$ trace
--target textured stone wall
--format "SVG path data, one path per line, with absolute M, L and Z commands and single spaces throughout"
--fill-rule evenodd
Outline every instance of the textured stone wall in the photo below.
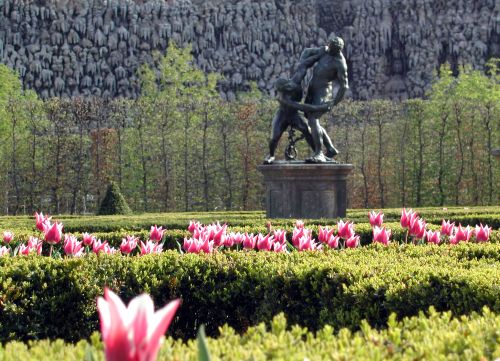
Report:
M 355 93 L 358 98 L 384 97 L 401 98 L 421 96 L 431 81 L 433 72 L 445 61 L 450 63 L 455 71 L 462 65 L 469 64 L 482 69 L 486 60 L 492 57 L 500 57 L 500 0 L 332 0 L 321 2 L 319 25 L 327 31 L 336 31 L 342 34 L 346 42 L 346 55 L 355 87 Z
M 271 91 L 276 77 L 288 75 L 303 48 L 324 44 L 328 33 L 335 32 L 343 36 L 346 42 L 345 54 L 349 64 L 352 95 L 357 98 L 385 97 L 402 98 L 421 95 L 429 83 L 433 72 L 444 60 L 456 67 L 465 62 L 481 68 L 488 57 L 500 55 L 500 0 L 278 0 L 256 1 L 246 0 L 218 1 L 181 0 L 136 2 L 128 0 L 49 0 L 25 1 L 3 0 L 0 6 L 0 60 L 20 73 L 26 86 L 35 89 L 42 97 L 87 95 L 135 97 L 138 92 L 136 69 L 142 63 L 151 63 L 153 50 L 164 52 L 170 40 L 182 45 L 191 44 L 198 64 L 203 70 L 221 72 L 226 78 L 220 84 L 221 93 L 229 98 L 234 97 L 234 91 L 247 88 L 250 81 L 256 81 L 261 89 Z

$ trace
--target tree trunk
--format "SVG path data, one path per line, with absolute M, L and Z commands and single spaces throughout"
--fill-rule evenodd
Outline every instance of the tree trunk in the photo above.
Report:
M 487 137 L 487 152 L 488 174 L 488 204 L 493 205 L 493 176 L 492 153 L 492 140 L 491 133 L 492 135 L 491 118 L 491 110 L 492 104 L 488 103 L 486 106 L 486 112 L 487 110 L 486 116 L 484 120 L 484 124 L 486 129 Z
M 83 135 L 84 131 L 83 126 L 83 119 L 77 119 L 79 126 L 79 141 L 78 152 L 76 162 L 77 160 L 76 173 L 76 181 L 73 187 L 71 206 L 71 214 L 75 214 L 77 211 L 77 196 L 81 189 L 82 181 L 83 159 L 83 149 L 84 139 Z
M 243 176 L 244 182 L 242 196 L 243 209 L 248 210 L 250 183 L 250 158 L 250 142 L 249 135 L 248 126 L 245 126 L 244 131 L 245 150 L 243 156 Z
M 60 163 L 61 147 L 61 132 L 56 129 L 57 134 L 56 135 L 56 152 L 54 162 L 55 160 L 55 180 L 53 184 L 52 189 L 54 204 L 56 214 L 60 214 L 60 208 L 59 191 L 59 187 L 61 167 Z M 57 124 L 56 122 L 56 128 L 59 128 Z
M 184 210 L 187 211 L 189 210 L 189 199 L 188 188 L 189 190 L 188 183 L 188 136 L 189 124 L 189 120 L 187 115 L 185 115 L 184 130 L 184 185 Z
M 208 149 L 208 140 L 207 138 L 209 121 L 208 123 L 208 113 L 205 109 L 204 116 L 203 130 L 202 149 L 202 161 L 203 179 L 203 183 L 204 205 L 205 211 L 209 211 L 209 179 L 207 159 Z
M 9 110 L 12 116 L 12 153 L 11 157 L 12 173 L 12 182 L 14 189 L 16 198 L 15 207 L 13 210 L 13 214 L 16 215 L 20 208 L 21 194 L 18 179 L 19 178 L 17 162 L 17 136 L 16 138 L 17 130 L 17 120 L 16 111 L 14 105 L 10 99 L 9 102 Z
M 408 122 L 406 118 L 404 120 L 404 125 L 403 130 L 400 147 L 400 151 L 401 171 L 401 201 L 403 207 L 406 207 L 406 201 L 407 203 L 406 194 L 406 155 L 405 150 L 408 127 Z
M 459 199 L 460 187 L 464 171 L 464 153 L 461 132 L 461 126 L 462 122 L 461 115 L 461 110 L 456 102 L 454 105 L 455 114 L 455 118 L 457 126 L 456 130 L 457 130 L 458 145 L 459 149 L 460 166 L 458 174 L 456 178 L 455 187 L 455 205 L 459 205 Z
M 142 171 L 142 182 L 143 210 L 147 212 L 148 210 L 147 186 L 147 161 L 145 153 L 145 148 L 143 132 L 143 128 L 142 117 L 138 127 L 138 131 L 140 146 L 141 159 Z
M 366 167 L 365 146 L 365 140 L 366 130 L 367 124 L 366 126 L 366 121 L 363 121 L 361 136 L 361 152 L 362 156 L 361 163 L 361 172 L 363 179 L 363 194 L 364 208 L 368 208 L 368 184 L 366 172 Z
M 423 167 L 423 151 L 424 143 L 423 145 L 422 116 L 420 109 L 418 112 L 417 118 L 418 140 L 419 144 L 418 149 L 418 167 L 416 177 L 416 205 L 417 207 L 422 205 L 422 189 Z
M 444 138 L 446 129 L 446 125 L 448 114 L 441 117 L 441 126 L 439 134 L 439 165 L 438 178 L 439 200 L 439 206 L 443 206 L 445 202 L 445 195 L 443 183 L 444 181 L 444 172 L 445 174 L 444 165 Z
M 163 170 L 163 174 L 164 180 L 163 178 L 164 194 L 163 200 L 164 206 L 164 211 L 168 211 L 170 206 L 169 202 L 170 186 L 170 179 L 169 164 L 167 148 L 167 141 L 165 132 L 168 123 L 166 115 L 164 115 L 164 120 L 162 124 L 161 131 L 161 147 Z
M 226 202 L 226 209 L 232 209 L 233 194 L 232 191 L 233 184 L 232 183 L 232 173 L 229 168 L 229 158 L 231 154 L 229 150 L 227 135 L 227 131 L 226 124 L 224 120 L 222 120 L 221 134 L 222 138 L 223 156 L 223 165 L 224 173 L 226 177 L 228 188 L 227 186 L 228 196 Z
M 377 170 L 378 179 L 380 196 L 380 206 L 381 208 L 385 208 L 384 185 L 383 183 L 382 170 L 383 146 L 382 139 L 383 122 L 380 116 L 377 123 L 378 127 L 378 139 L 379 145 L 378 149 Z

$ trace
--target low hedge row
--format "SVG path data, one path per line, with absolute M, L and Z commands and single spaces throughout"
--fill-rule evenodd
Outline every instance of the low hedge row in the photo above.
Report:
M 189 221 L 195 219 L 205 224 L 217 221 L 236 227 L 242 227 L 246 225 L 265 225 L 267 221 L 263 212 L 259 211 L 252 212 L 215 212 L 193 213 L 174 213 L 146 214 L 126 216 L 70 216 L 66 215 L 54 217 L 64 223 L 66 232 L 100 232 L 105 233 L 125 230 L 129 231 L 139 231 L 150 228 L 154 224 L 161 225 L 169 229 L 183 230 L 187 228 Z M 480 223 L 487 224 L 496 229 L 500 228 L 500 207 L 480 207 L 462 208 L 457 207 L 444 209 L 440 208 L 417 208 L 418 213 L 430 223 L 439 224 L 443 218 L 452 220 L 458 223 L 475 225 Z M 16 229 L 35 230 L 33 216 L 18 216 L 16 217 L 0 217 L 0 230 L 9 229 Z M 346 218 L 357 223 L 368 223 L 368 209 L 358 210 L 348 210 Z M 399 222 L 401 212 L 400 208 L 383 209 L 385 222 Z M 305 220 L 308 225 L 335 225 L 338 219 L 314 219 L 316 220 Z M 295 220 L 285 219 L 271 220 L 276 227 L 292 228 Z
M 417 317 L 405 318 L 402 322 L 397 321 L 395 315 L 391 315 L 386 329 L 378 330 L 371 328 L 368 323 L 363 322 L 360 331 L 353 333 L 347 329 L 342 329 L 336 334 L 331 326 L 327 326 L 315 333 L 299 326 L 288 327 L 284 314 L 275 316 L 268 327 L 264 324 L 249 328 L 246 334 L 240 336 L 232 328 L 225 326 L 220 329 L 220 336 L 215 339 L 207 338 L 207 345 L 213 360 L 335 360 L 339 361 L 352 360 L 399 360 L 403 361 L 426 360 L 463 360 L 476 361 L 497 359 L 500 355 L 500 344 L 498 340 L 498 326 L 500 322 L 500 315 L 494 314 L 486 308 L 479 314 L 474 313 L 468 317 L 453 318 L 450 312 L 440 314 L 431 308 L 427 317 L 422 313 Z M 30 343 L 12 342 L 0 347 L 0 359 L 4 361 L 36 361 L 55 360 L 78 361 L 86 359 L 98 361 L 104 361 L 103 345 L 99 340 L 100 335 L 95 332 L 90 341 L 83 340 L 74 345 L 65 343 L 61 340 L 53 341 L 44 340 Z M 157 360 L 198 360 L 198 346 L 194 340 L 187 343 L 169 338 L 162 347 Z
M 62 338 L 73 341 L 88 337 L 97 327 L 96 298 L 103 293 L 104 286 L 109 286 L 126 301 L 143 292 L 151 294 L 158 307 L 179 296 L 183 301 L 178 320 L 173 324 L 174 336 L 186 339 L 192 337 L 201 323 L 206 324 L 208 334 L 213 335 L 219 326 L 227 323 L 240 332 L 252 325 L 268 320 L 277 313 L 284 312 L 289 320 L 316 330 L 326 324 L 354 329 L 365 319 L 376 328 L 384 325 L 390 313 L 395 312 L 399 317 L 413 315 L 434 305 L 438 311 L 451 310 L 457 315 L 470 313 L 487 306 L 494 312 L 500 312 L 500 274 L 498 270 L 499 244 L 465 244 L 451 247 L 416 247 L 411 245 L 384 247 L 377 245 L 352 250 L 280 254 L 257 252 L 226 252 L 213 255 L 180 254 L 171 251 L 158 255 L 139 257 L 89 255 L 81 259 L 54 259 L 46 257 L 0 257 L 0 341 L 48 338 Z

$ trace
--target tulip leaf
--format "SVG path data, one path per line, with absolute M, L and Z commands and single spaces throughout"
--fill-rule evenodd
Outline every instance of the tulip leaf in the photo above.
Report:
M 201 325 L 199 329 L 197 337 L 198 343 L 198 347 L 199 361 L 210 361 L 211 359 L 207 344 L 204 325 Z
M 85 354 L 83 361 L 97 361 L 97 359 L 95 355 L 95 351 L 93 347 L 89 345 L 86 347 Z

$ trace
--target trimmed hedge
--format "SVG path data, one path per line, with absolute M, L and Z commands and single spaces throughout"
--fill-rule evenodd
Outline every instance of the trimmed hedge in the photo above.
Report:
M 132 213 L 132 212 L 125 199 L 121 193 L 119 187 L 115 182 L 111 182 L 108 186 L 106 193 L 101 203 L 98 211 L 98 215 L 127 215 Z
M 451 310 L 456 315 L 467 314 L 487 306 L 497 314 L 500 310 L 500 274 L 498 270 L 499 244 L 464 244 L 456 246 L 438 246 L 416 247 L 411 245 L 384 247 L 377 245 L 352 250 L 280 254 L 257 252 L 228 252 L 212 255 L 180 254 L 172 251 L 143 257 L 99 256 L 90 255 L 80 259 L 54 259 L 46 257 L 0 257 L 0 341 L 51 338 L 63 338 L 74 342 L 87 337 L 97 329 L 96 297 L 102 294 L 105 285 L 116 291 L 123 299 L 128 300 L 143 292 L 150 293 L 158 307 L 177 297 L 184 299 L 178 319 L 172 326 L 173 334 L 184 339 L 193 337 L 200 324 L 206 324 L 208 334 L 215 334 L 219 326 L 227 323 L 240 332 L 255 324 L 268 320 L 279 312 L 284 312 L 289 320 L 315 330 L 326 324 L 356 329 L 364 318 L 374 327 L 384 326 L 391 311 L 400 317 L 415 315 L 433 305 L 439 311 Z
M 441 314 L 430 308 L 428 317 L 421 313 L 418 317 L 406 318 L 398 323 L 394 314 L 390 316 L 387 328 L 379 331 L 372 328 L 364 321 L 361 326 L 361 331 L 354 333 L 347 329 L 342 329 L 336 334 L 331 326 L 326 326 L 315 334 L 299 326 L 289 328 L 283 314 L 274 317 L 269 328 L 264 323 L 250 329 L 240 337 L 231 327 L 225 326 L 220 329 L 220 336 L 216 339 L 206 339 L 212 359 L 223 360 L 338 360 L 399 360 L 403 361 L 426 360 L 492 360 L 500 357 L 500 349 L 498 341 L 498 326 L 500 322 L 500 316 L 493 313 L 486 308 L 479 314 L 475 313 L 468 317 L 453 318 L 450 312 Z M 81 360 L 85 359 L 104 360 L 103 345 L 99 340 L 100 335 L 96 333 L 91 337 L 91 341 L 81 341 L 75 345 L 67 344 L 60 340 L 52 342 L 47 340 L 28 343 L 12 342 L 0 347 L 0 359 L 7 361 Z M 169 338 L 161 348 L 158 360 L 199 360 L 197 343 L 193 340 L 187 343 Z
M 89 232 L 113 232 L 125 230 L 131 232 L 149 229 L 151 225 L 157 224 L 171 230 L 185 230 L 190 220 L 197 220 L 205 224 L 217 221 L 227 224 L 232 227 L 257 226 L 265 226 L 266 222 L 265 213 L 258 211 L 252 212 L 219 212 L 146 214 L 126 216 L 72 216 L 66 215 L 54 217 L 64 223 L 66 232 L 74 233 Z M 474 225 L 480 223 L 487 224 L 496 229 L 500 228 L 500 207 L 473 207 L 467 208 L 458 207 L 445 209 L 439 208 L 424 208 L 416 209 L 420 215 L 430 223 L 440 225 L 443 218 L 452 220 L 458 223 Z M 13 229 L 35 230 L 35 224 L 32 216 L 2 216 L 0 220 L 0 230 Z M 352 220 L 356 223 L 368 223 L 368 210 L 355 210 L 348 210 L 346 219 Z M 385 223 L 399 223 L 401 208 L 384 209 Z M 338 219 L 316 219 L 314 220 L 305 220 L 307 225 L 335 225 Z M 295 220 L 287 219 L 270 220 L 275 227 L 292 228 Z

